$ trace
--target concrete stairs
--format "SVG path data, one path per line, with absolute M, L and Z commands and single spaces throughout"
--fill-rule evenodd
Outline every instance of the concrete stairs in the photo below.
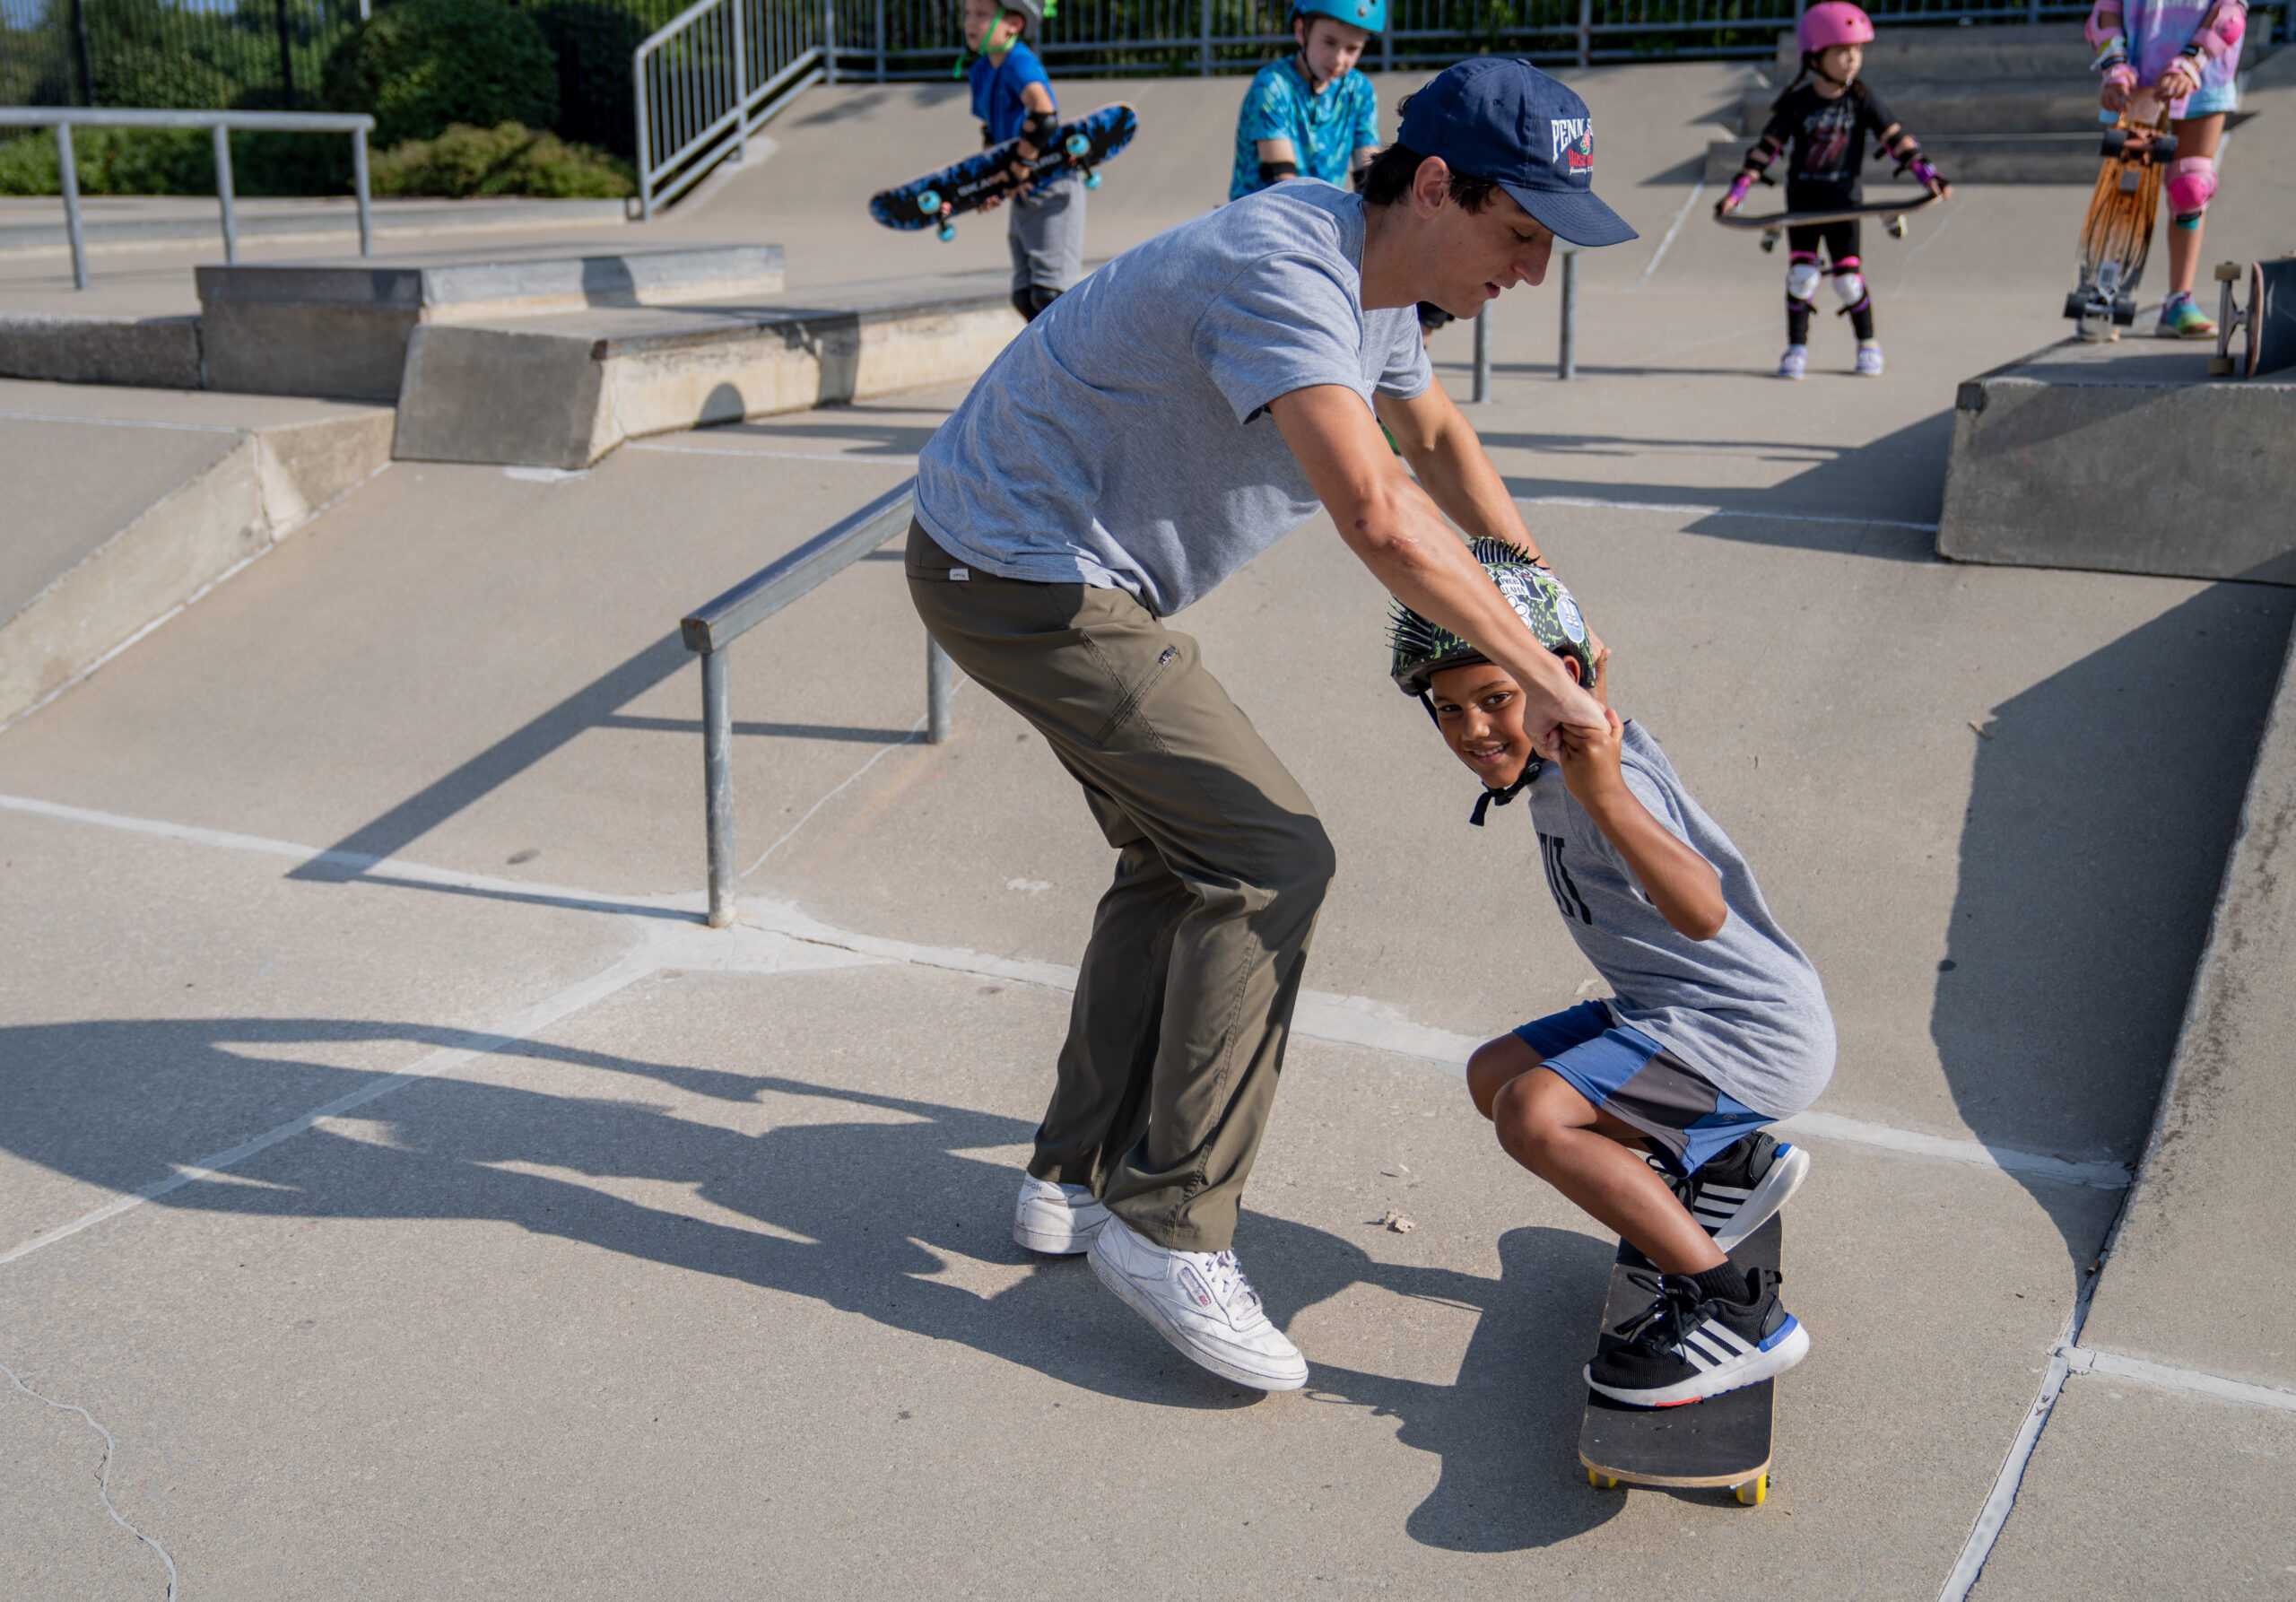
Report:
M 2098 171 L 2097 80 L 2088 69 L 2090 55 L 2077 23 L 1895 30 L 1880 34 L 1868 50 L 1863 75 L 1955 183 L 2091 183 Z M 1772 100 L 1799 71 L 1799 57 L 1791 33 L 1781 33 L 1777 55 L 1766 71 L 1751 74 L 1738 113 L 1738 138 L 1710 144 L 1705 166 L 1709 182 L 1728 182 L 1768 118 Z M 1892 163 L 1868 161 L 1869 182 L 1887 179 Z

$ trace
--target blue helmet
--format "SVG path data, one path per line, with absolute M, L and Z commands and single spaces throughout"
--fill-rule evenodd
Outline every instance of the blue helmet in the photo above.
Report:
M 1387 26 L 1387 0 L 1293 0 L 1287 25 L 1304 16 L 1323 15 L 1375 34 L 1384 33 Z

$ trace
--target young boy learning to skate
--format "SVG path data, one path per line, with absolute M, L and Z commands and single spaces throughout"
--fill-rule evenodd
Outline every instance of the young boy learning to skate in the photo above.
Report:
M 1248 89 L 1239 110 L 1230 200 L 1239 198 L 1287 179 L 1303 176 L 1342 186 L 1369 164 L 1379 147 L 1377 94 L 1356 65 L 1368 42 L 1386 26 L 1386 0 L 1295 0 L 1288 21 L 1298 51 L 1259 70 Z
M 1050 143 L 1060 121 L 1046 69 L 1022 36 L 1052 13 L 1056 0 L 965 0 L 961 24 L 968 49 L 958 68 L 970 80 L 972 112 L 981 122 L 985 149 L 1018 138 L 1020 158 L 1031 161 Z M 1086 195 L 1075 172 L 1064 170 L 1035 190 L 1013 195 L 1008 236 L 1013 271 L 1011 300 L 1024 319 L 1032 320 L 1081 277 Z
M 1807 1154 L 1761 1130 L 1813 1102 L 1832 1073 L 1835 1032 L 1816 971 L 1772 917 L 1743 857 L 1689 794 L 1653 737 L 1608 708 L 1605 662 L 1569 594 L 1552 576 L 1510 547 L 1485 538 L 1472 549 L 1518 614 L 1602 703 L 1607 727 L 1560 726 L 1544 755 L 1524 728 L 1522 687 L 1469 644 L 1397 603 L 1390 632 L 1395 681 L 1425 704 L 1448 745 L 1486 787 L 1470 821 L 1526 795 L 1547 887 L 1578 946 L 1615 995 L 1534 1021 L 1476 1049 L 1468 1064 L 1469 1092 L 1509 1154 L 1638 1249 L 1660 1271 L 1651 1308 L 1605 1337 L 1585 1373 L 1591 1389 L 1631 1406 L 1665 1406 L 1701 1400 L 1783 1372 L 1807 1354 L 1809 1336 L 1780 1303 L 1775 1271 L 1734 1269 L 1726 1254 L 1777 1213 L 1807 1174 Z
M 1751 187 L 1781 153 L 1792 151 L 1786 193 L 1788 213 L 1833 212 L 1861 205 L 1865 138 L 1870 135 L 1919 183 L 1942 196 L 1952 189 L 1902 126 L 1857 75 L 1863 65 L 1863 46 L 1875 37 L 1867 13 L 1847 0 L 1824 0 L 1804 13 L 1796 25 L 1802 62 L 1800 75 L 1773 104 L 1771 118 L 1726 196 L 1716 205 L 1717 215 L 1735 211 Z M 1779 378 L 1804 378 L 1821 244 L 1831 259 L 1830 275 L 1858 340 L 1854 372 L 1876 377 L 1884 370 L 1868 288 L 1860 272 L 1860 222 L 1853 220 L 1789 227 L 1787 301 L 1789 343 L 1778 368 Z

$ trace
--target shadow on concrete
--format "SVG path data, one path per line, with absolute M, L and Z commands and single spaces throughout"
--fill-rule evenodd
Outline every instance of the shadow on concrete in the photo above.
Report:
M 1996 707 L 1979 735 L 1946 955 L 1935 978 L 1930 1030 L 1960 1115 L 1982 1141 L 2084 1160 L 2135 1161 L 2150 1125 L 2204 944 L 2266 716 L 2288 641 L 2292 596 L 2274 586 L 2218 584 Z M 2094 1197 L 2037 1178 L 2026 1186 L 2063 1230 L 2075 1263 L 2085 1266 L 2100 1243 Z
M 804 423 L 756 420 L 712 423 L 707 429 L 713 437 L 734 435 L 790 442 L 830 442 L 860 448 L 838 454 L 866 461 L 872 452 L 903 457 L 917 456 L 932 438 L 937 426 L 871 422 L 864 407 L 827 405 L 818 408 Z M 935 408 L 942 415 L 949 414 L 951 408 Z
M 1510 495 L 1522 500 L 1582 498 L 1613 504 L 1715 508 L 1717 512 L 1684 526 L 1686 531 L 1727 540 L 1925 563 L 1935 562 L 1935 527 L 1940 509 L 1952 414 L 1942 412 L 1861 448 L 1844 449 L 1773 485 L 1756 487 L 1535 477 L 1510 473 L 1504 479 Z M 1561 456 L 1622 454 L 1650 449 L 1652 442 L 1579 436 L 1485 435 L 1485 443 Z M 1810 446 L 1716 440 L 1709 442 L 1717 452 L 1775 449 L 1790 460 L 1807 460 Z M 1698 443 L 1673 440 L 1670 448 Z
M 1022 1119 L 865 1090 L 617 1056 L 528 1040 L 502 1051 L 735 1103 L 798 1097 L 807 1109 L 754 1136 L 634 1100 L 561 1094 L 446 1078 L 356 1110 L 369 1140 L 322 1125 L 241 1162 L 227 1179 L 185 1184 L 149 1206 L 256 1217 L 486 1220 L 821 1303 L 929 1340 L 953 1342 L 1097 1394 L 1180 1410 L 1232 1410 L 1264 1399 L 1191 1364 L 1094 1283 L 1084 1262 L 1031 1258 L 1009 1240 L 1013 1169 L 975 1152 L 1027 1143 L 1034 1130 Z M 1576 1379 L 1599 1315 L 1610 1250 L 1603 1241 L 1557 1229 L 1518 1228 L 1503 1238 L 1500 1278 L 1384 1264 L 1329 1232 L 1248 1211 L 1239 1240 L 1279 1324 L 1359 1283 L 1477 1310 L 1481 1316 L 1457 1382 L 1440 1386 L 1317 1365 L 1316 1399 L 1399 1418 L 1405 1443 L 1442 1458 L 1442 1481 L 1406 1525 L 1422 1544 L 1462 1551 L 1516 1550 L 1581 1534 L 1616 1511 L 1570 1474 L 1582 1390 Z M 19 1158 L 117 1193 L 161 1178 L 150 1131 L 169 1127 L 190 1161 L 387 1077 L 301 1058 L 350 1043 L 393 1041 L 435 1049 L 465 1042 L 461 1032 L 416 1024 L 313 1019 L 236 1018 L 83 1022 L 0 1029 L 0 1145 Z M 667 1186 L 668 1207 L 609 1193 L 634 1183 Z

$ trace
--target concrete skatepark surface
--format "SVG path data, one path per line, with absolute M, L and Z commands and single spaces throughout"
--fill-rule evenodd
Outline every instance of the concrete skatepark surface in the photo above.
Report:
M 1516 811 L 1465 827 L 1474 787 L 1382 675 L 1379 594 L 1319 518 L 1178 621 L 1317 798 L 1341 854 L 1287 1077 L 1238 1241 L 1247 1268 L 1312 1363 L 1304 1394 L 1242 1394 L 1182 1361 L 1074 1264 L 1026 1259 L 1006 1224 L 1107 851 L 1041 744 L 975 686 L 960 689 L 952 743 L 919 744 L 923 642 L 890 551 L 854 567 L 735 649 L 740 926 L 702 930 L 699 694 L 675 618 L 901 477 L 959 388 L 634 442 L 584 475 L 399 462 L 0 738 L 0 879 L 19 955 L 0 983 L 0 1358 L 36 1396 L 0 1384 L 0 1587 L 12 1596 L 161 1596 L 169 1574 L 95 1494 L 168 1554 L 186 1595 L 990 1595 L 1137 1586 L 1146 1573 L 1248 1595 L 1937 1597 L 1988 1500 L 2144 1153 L 2173 1058 L 2207 1233 L 2179 1234 L 2179 1189 L 2143 1190 L 2127 1236 L 2179 1274 L 2103 1280 L 2092 1334 L 2161 1371 L 2066 1380 L 1978 1596 L 2292 1595 L 2290 1413 L 2192 1388 L 2194 1371 L 2288 1395 L 2295 1294 L 2208 1130 L 2218 1083 L 2250 1139 L 2289 1127 L 2282 1023 L 2202 1073 L 2179 1032 L 2233 844 L 2261 850 L 2258 760 L 2296 597 L 2274 586 L 1945 564 L 1931 556 L 1955 385 L 2055 338 L 2078 195 L 1974 189 L 1902 244 L 1868 237 L 1889 376 L 1853 380 L 1839 319 L 1821 318 L 1809 381 L 1776 383 L 1780 263 L 1702 222 L 1696 165 L 1735 73 L 1692 65 L 1587 74 L 1612 194 L 1644 239 L 1587 259 L 1578 381 L 1552 382 L 1553 291 L 1518 288 L 1496 309 L 1494 400 L 1474 416 L 1539 537 L 1618 654 L 1617 702 L 1653 728 L 1828 980 L 1842 1066 L 1801 1135 L 1816 1155 L 1785 1271 L 1815 1351 L 1782 1385 L 1770 1505 L 1587 1487 L 1570 1447 L 1611 1241 L 1500 1154 L 1448 1068 L 1476 1040 L 1598 988 L 1548 910 Z M 661 232 L 784 243 L 792 285 L 1000 263 L 994 226 L 942 247 L 839 219 L 870 190 L 941 159 L 878 142 L 951 110 L 941 90 L 810 93 L 773 131 L 781 146 Z M 1124 85 L 1149 128 L 1092 199 L 1094 255 L 1217 199 L 1238 83 Z M 2270 232 L 2241 198 L 2290 138 L 2261 116 L 2235 144 L 2210 249 Z M 95 515 L 99 457 L 10 490 L 11 523 Z M 1443 381 L 1464 394 L 1465 327 L 1435 341 Z M 2265 956 L 2209 994 L 2283 984 Z M 2250 1297 L 2234 1353 L 2206 1317 Z

